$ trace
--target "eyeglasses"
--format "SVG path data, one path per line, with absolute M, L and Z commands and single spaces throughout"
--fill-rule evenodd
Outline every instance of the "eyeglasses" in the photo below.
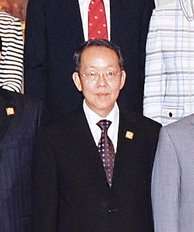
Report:
M 94 82 L 98 80 L 101 75 L 103 75 L 103 76 L 106 80 L 107 81 L 114 81 L 116 76 L 117 76 L 122 72 L 120 71 L 112 71 L 102 72 L 92 71 L 88 71 L 90 72 L 81 73 L 83 74 L 79 73 L 79 75 L 85 78 L 90 81 L 94 81 Z

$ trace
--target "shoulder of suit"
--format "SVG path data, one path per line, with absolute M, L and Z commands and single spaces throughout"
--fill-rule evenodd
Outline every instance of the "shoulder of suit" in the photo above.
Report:
M 17 100 L 19 100 L 17 101 L 26 105 L 31 105 L 36 106 L 42 104 L 42 101 L 40 100 L 27 95 L 20 94 L 20 93 L 13 92 L 9 91 L 11 92 L 10 95 Z
M 192 127 L 192 124 L 194 127 L 194 114 L 190 114 L 192 115 L 189 115 L 177 121 L 172 123 L 165 126 L 164 125 L 164 130 L 171 131 L 184 131 Z
M 16 108 L 21 107 L 19 108 L 24 107 L 29 109 L 29 110 L 33 109 L 42 108 L 42 102 L 36 99 L 34 99 L 26 95 L 25 95 L 11 91 L 4 89 L 0 89 L 0 96 L 9 106 L 9 104 L 16 107 Z
M 56 114 L 58 115 L 53 115 L 53 117 L 51 117 L 47 125 L 46 131 L 48 132 L 46 133 L 55 133 L 55 132 L 60 134 L 61 133 L 68 133 L 69 130 L 72 130 L 72 128 L 76 128 L 82 120 L 84 116 L 83 111 L 82 109 L 77 109 L 71 112 L 65 113 L 58 114 L 60 113 Z
M 140 126 L 149 127 L 149 128 L 152 127 L 160 128 L 161 126 L 162 125 L 157 122 L 140 114 L 133 112 L 121 111 L 121 116 L 122 114 L 126 121 L 128 121 L 129 123 L 133 123 Z
M 193 114 L 183 118 L 178 121 L 174 122 L 163 127 L 162 128 L 160 134 L 160 138 L 161 140 L 167 137 L 169 137 L 172 142 L 173 140 L 173 143 L 180 146 L 184 146 L 186 140 L 188 141 L 192 141 L 192 139 L 194 128 L 194 114 Z

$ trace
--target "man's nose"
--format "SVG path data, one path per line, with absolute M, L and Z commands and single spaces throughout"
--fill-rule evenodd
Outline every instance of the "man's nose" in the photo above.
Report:
M 99 72 L 98 75 L 98 83 L 102 84 L 106 84 L 107 82 L 106 77 L 106 73 L 103 72 Z

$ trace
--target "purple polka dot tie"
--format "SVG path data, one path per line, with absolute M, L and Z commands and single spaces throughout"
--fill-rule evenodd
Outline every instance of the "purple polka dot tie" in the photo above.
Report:
M 108 129 L 111 124 L 111 121 L 105 120 L 101 120 L 96 124 L 100 127 L 101 131 L 101 137 L 98 146 L 98 150 L 102 160 L 104 169 L 106 174 L 107 181 L 110 187 L 112 184 L 112 180 L 114 164 L 115 155 L 114 148 L 112 142 L 109 137 L 107 133 Z

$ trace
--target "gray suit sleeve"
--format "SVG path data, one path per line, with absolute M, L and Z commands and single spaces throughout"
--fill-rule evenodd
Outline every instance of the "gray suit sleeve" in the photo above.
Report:
M 152 177 L 152 201 L 154 220 L 155 232 L 179 232 L 178 225 L 179 194 L 180 178 L 180 174 L 179 165 L 177 157 L 176 148 L 172 138 L 169 134 L 167 128 L 162 128 L 160 134 L 153 170 Z

